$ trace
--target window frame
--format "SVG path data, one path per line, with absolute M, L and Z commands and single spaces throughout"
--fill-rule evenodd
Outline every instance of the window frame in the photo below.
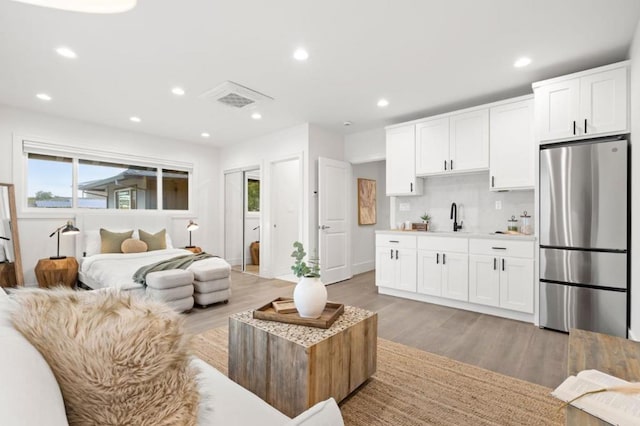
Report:
M 20 183 L 16 188 L 19 211 L 25 215 L 42 216 L 56 216 L 97 212 L 119 214 L 156 214 L 193 215 L 195 207 L 194 190 L 195 172 L 193 163 L 137 155 L 125 153 L 119 153 L 75 146 L 65 145 L 37 138 L 14 135 L 13 163 L 14 167 L 13 171 L 14 181 Z M 127 165 L 153 168 L 156 172 L 157 186 L 157 207 L 153 209 L 119 209 L 115 208 L 95 209 L 78 207 L 78 173 L 80 160 L 119 163 Z M 72 162 L 72 208 L 29 207 L 27 186 L 29 173 L 28 166 L 28 157 L 29 153 L 34 154 L 71 158 Z M 162 169 L 170 169 L 188 172 L 188 208 L 184 210 L 163 210 L 162 190 Z
M 260 217 L 261 211 L 249 211 L 249 195 L 248 186 L 249 180 L 257 180 L 260 186 L 259 197 L 259 207 L 263 207 L 260 202 L 261 200 L 262 180 L 260 175 L 250 171 L 243 173 L 244 177 L 244 213 L 246 217 Z

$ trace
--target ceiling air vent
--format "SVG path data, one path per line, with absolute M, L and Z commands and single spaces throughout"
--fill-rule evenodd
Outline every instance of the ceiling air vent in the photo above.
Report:
M 220 85 L 200 95 L 200 98 L 220 103 L 228 107 L 239 109 L 245 108 L 250 109 L 258 104 L 273 100 L 273 98 L 238 84 L 230 81 L 226 81 Z

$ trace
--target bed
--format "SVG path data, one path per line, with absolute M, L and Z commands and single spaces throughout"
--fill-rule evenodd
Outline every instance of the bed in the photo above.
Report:
M 115 289 L 149 295 L 169 303 L 177 310 L 183 311 L 191 309 L 194 303 L 204 306 L 219 302 L 229 301 L 230 293 L 230 266 L 224 259 L 217 257 L 205 259 L 195 262 L 185 270 L 176 270 L 153 272 L 147 276 L 147 286 L 134 282 L 132 276 L 140 267 L 179 256 L 192 254 L 189 250 L 174 248 L 170 235 L 175 222 L 180 225 L 188 219 L 156 215 L 126 214 L 87 214 L 76 217 L 76 223 L 83 235 L 77 245 L 78 259 L 80 259 L 79 282 L 91 289 Z M 166 249 L 137 253 L 100 253 L 100 227 L 114 232 L 134 230 L 133 238 L 137 238 L 139 229 L 154 233 L 163 229 L 167 229 Z

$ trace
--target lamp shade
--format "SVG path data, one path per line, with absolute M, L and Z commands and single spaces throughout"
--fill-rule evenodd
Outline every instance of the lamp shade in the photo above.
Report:
M 136 6 L 137 0 L 12 0 L 15 1 L 39 6 L 78 12 L 104 14 L 120 13 L 130 10 Z
M 187 226 L 187 230 L 190 232 L 198 229 L 199 227 L 199 225 L 192 220 L 190 220 L 188 225 Z
M 61 231 L 62 235 L 72 235 L 79 234 L 79 229 L 74 226 L 72 222 L 73 221 L 68 221 L 67 223 Z
M 72 221 L 70 219 L 66 224 L 61 226 L 54 231 L 49 235 L 50 238 L 57 234 L 57 252 L 56 256 L 51 256 L 50 259 L 57 260 L 66 258 L 66 256 L 60 256 L 60 234 L 65 235 L 75 235 L 80 233 L 79 229 L 74 226 Z

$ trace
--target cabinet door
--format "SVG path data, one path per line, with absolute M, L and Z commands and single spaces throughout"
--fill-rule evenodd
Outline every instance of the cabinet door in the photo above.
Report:
M 534 188 L 534 157 L 535 149 L 533 128 L 534 120 L 533 99 L 490 108 L 490 190 L 496 190 L 530 188 Z
M 396 283 L 395 288 L 406 291 L 416 292 L 417 282 L 417 251 L 408 249 L 397 249 L 396 270 Z
M 487 169 L 489 166 L 489 113 L 488 109 L 485 109 L 451 116 L 450 119 L 450 140 L 449 151 L 450 161 L 449 168 L 453 171 L 462 171 Z
M 386 193 L 388 196 L 397 195 L 418 195 L 416 184 L 415 165 L 415 125 L 408 126 L 397 128 L 387 130 L 386 145 Z
M 418 267 L 417 270 L 417 291 L 420 293 L 436 296 L 442 296 L 442 264 L 441 266 L 442 257 L 440 252 L 419 250 L 417 256 Z
M 395 276 L 396 274 L 395 269 L 397 262 L 395 259 L 395 253 L 394 249 L 387 247 L 376 247 L 376 285 L 380 287 L 395 288 Z
M 492 306 L 500 306 L 500 286 L 499 257 L 480 255 L 469 255 L 469 301 L 475 303 Z
M 626 131 L 628 127 L 627 86 L 627 67 L 592 74 L 580 79 L 580 113 L 578 125 L 579 134 L 587 136 L 604 133 Z
M 420 123 L 416 125 L 416 174 L 419 175 L 441 173 L 445 171 L 445 164 L 448 171 L 449 167 L 448 163 L 449 157 L 449 118 L 444 118 Z
M 571 79 L 543 86 L 536 90 L 535 95 L 535 99 L 538 117 L 539 133 L 540 140 L 544 141 L 572 137 L 577 135 L 578 127 L 576 121 L 579 115 L 579 107 L 580 99 L 579 88 L 580 84 L 579 79 Z M 574 133 L 574 123 L 576 123 L 576 130 Z
M 446 253 L 442 253 L 443 261 L 443 267 L 442 296 L 453 299 L 468 301 L 468 264 L 469 256 L 465 254 Z
M 504 308 L 529 313 L 533 313 L 533 301 L 534 297 L 533 282 L 534 275 L 533 266 L 534 261 L 530 259 L 524 259 L 505 257 L 500 259 L 500 306 Z

